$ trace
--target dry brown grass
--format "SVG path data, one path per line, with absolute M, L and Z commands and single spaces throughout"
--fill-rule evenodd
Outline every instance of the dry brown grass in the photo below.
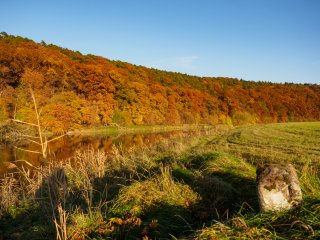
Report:
M 90 149 L 85 152 L 77 152 L 73 159 L 63 162 L 51 162 L 39 167 L 35 167 L 26 161 L 20 162 L 17 166 L 18 173 L 7 174 L 0 181 L 0 216 L 7 214 L 11 208 L 18 208 L 25 203 L 29 204 L 40 204 L 41 210 L 48 215 L 48 220 L 51 220 L 56 229 L 57 239 L 67 239 L 67 221 L 72 209 L 67 210 L 65 207 L 67 199 L 72 202 L 72 196 L 81 194 L 87 205 L 89 211 L 94 208 L 98 207 L 92 205 L 93 194 L 95 190 L 93 186 L 95 179 L 104 176 L 107 165 L 107 157 L 105 153 Z
M 0 180 L 0 217 L 9 211 L 10 207 L 15 206 L 19 203 L 19 185 L 17 179 L 16 179 L 11 175 L 13 174 L 7 174 L 1 179 Z

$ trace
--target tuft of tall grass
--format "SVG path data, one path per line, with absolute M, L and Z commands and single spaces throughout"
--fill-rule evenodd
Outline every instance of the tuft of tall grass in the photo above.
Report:
M 177 205 L 175 206 L 187 207 L 191 204 L 194 204 L 199 198 L 198 194 L 191 189 L 188 185 L 179 182 L 175 182 L 172 177 L 172 173 L 170 167 L 161 167 L 159 175 L 154 175 L 148 179 L 141 181 L 136 181 L 130 185 L 121 189 L 119 194 L 112 207 L 117 213 L 120 210 L 121 215 L 130 214 L 138 215 L 142 214 L 145 210 L 158 204 Z
M 191 189 L 189 185 L 174 181 L 170 167 L 160 167 L 160 172 L 143 181 L 135 181 L 132 184 L 121 189 L 111 208 L 111 213 L 117 216 L 120 221 L 126 221 L 133 222 L 129 219 L 135 219 L 139 221 L 139 224 L 131 225 L 131 227 L 123 228 L 123 224 L 121 224 L 122 228 L 120 232 L 126 232 L 135 235 L 141 235 L 145 237 L 159 238 L 164 236 L 169 237 L 169 233 L 174 234 L 181 234 L 181 232 L 191 230 L 188 226 L 188 222 L 191 221 L 191 212 L 190 207 L 200 200 L 199 195 Z

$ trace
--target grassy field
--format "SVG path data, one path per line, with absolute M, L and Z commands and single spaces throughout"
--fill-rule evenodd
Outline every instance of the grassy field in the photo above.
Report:
M 48 163 L 39 168 L 32 167 L 20 168 L 18 173 L 8 175 L 0 181 L 0 239 L 173 239 L 320 239 L 320 123 L 314 123 L 294 123 L 247 126 L 230 129 L 222 127 L 196 133 L 149 147 L 125 150 L 114 147 L 111 154 L 90 150 L 83 152 L 78 152 L 68 162 Z M 266 162 L 292 162 L 297 169 L 303 193 L 303 205 L 295 211 L 276 213 L 259 213 L 255 180 L 256 165 Z
M 172 131 L 181 130 L 185 131 L 209 129 L 213 127 L 211 125 L 199 124 L 182 124 L 180 125 L 154 125 L 150 126 L 142 125 L 135 125 L 127 127 L 117 126 L 108 126 L 93 128 L 84 129 L 76 130 L 68 132 L 68 134 L 80 134 L 84 135 L 101 134 L 118 134 L 139 133 L 149 133 L 168 132 Z

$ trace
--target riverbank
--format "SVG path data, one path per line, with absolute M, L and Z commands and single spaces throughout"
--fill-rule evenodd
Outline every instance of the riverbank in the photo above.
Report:
M 53 138 L 60 135 L 111 135 L 141 133 L 155 133 L 175 131 L 195 131 L 202 130 L 219 129 L 224 128 L 226 129 L 230 127 L 223 125 L 217 125 L 195 124 L 185 124 L 181 125 L 135 125 L 126 127 L 115 125 L 87 128 L 72 130 L 65 133 L 55 133 L 44 131 L 43 133 L 48 139 Z M 35 129 L 25 125 L 18 124 L 11 122 L 8 122 L 0 124 L 0 142 L 14 142 L 23 141 L 25 136 L 36 136 Z
M 71 135 L 85 135 L 102 134 L 106 134 L 113 135 L 117 134 L 140 133 L 157 133 L 161 132 L 180 131 L 204 130 L 209 130 L 217 127 L 214 125 L 195 124 L 191 125 L 189 124 L 186 124 L 182 125 L 154 125 L 150 126 L 144 125 L 136 125 L 127 127 L 117 126 L 115 125 L 111 126 L 107 126 L 92 128 L 82 129 L 78 130 L 70 131 L 66 134 Z
M 289 123 L 242 127 L 224 131 L 213 131 L 208 135 L 192 135 L 172 140 L 165 140 L 154 146 L 134 148 L 126 150 L 114 147 L 110 153 L 90 149 L 77 152 L 69 161 L 48 163 L 40 168 L 33 168 L 28 171 L 23 169 L 17 175 L 8 175 L 0 182 L 0 235 L 5 239 L 9 237 L 16 239 L 54 239 L 59 236 L 63 239 L 220 239 L 316 239 L 320 237 L 320 181 L 319 177 L 320 161 L 320 123 Z M 267 162 L 290 162 L 297 168 L 303 194 L 303 205 L 296 211 L 277 213 L 260 213 L 257 201 L 255 181 L 256 165 Z

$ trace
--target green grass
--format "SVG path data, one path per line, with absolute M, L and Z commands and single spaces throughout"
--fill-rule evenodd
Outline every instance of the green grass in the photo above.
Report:
M 64 233 L 71 239 L 249 239 L 320 239 L 320 122 L 311 123 L 297 123 L 258 125 L 228 129 L 221 127 L 165 141 L 154 146 L 124 150 L 116 148 L 109 154 L 94 151 L 78 152 L 70 161 L 52 163 L 39 169 L 33 168 L 3 179 L 0 185 L 0 234 L 3 238 L 20 239 L 55 238 L 55 233 Z M 259 213 L 256 191 L 255 174 L 257 165 L 267 162 L 290 162 L 296 167 L 303 193 L 303 203 L 301 208 L 293 211 L 277 213 Z M 27 232 L 27 228 L 34 229 Z
M 84 135 L 89 134 L 89 135 L 94 134 L 106 134 L 110 135 L 115 134 L 141 133 L 151 133 L 166 132 L 180 130 L 186 131 L 195 130 L 200 130 L 209 129 L 213 127 L 209 125 L 199 124 L 185 124 L 183 125 L 154 125 L 150 126 L 146 125 L 134 125 L 126 127 L 118 126 L 107 126 L 92 128 L 70 131 L 69 134 L 80 134 Z
M 266 161 L 269 162 L 276 162 L 280 161 L 285 162 L 292 162 L 298 165 L 303 165 L 305 162 L 310 161 L 315 164 L 319 164 L 320 152 L 320 122 L 312 122 L 310 123 L 289 123 L 273 124 L 240 128 L 235 129 L 227 133 L 223 136 L 219 136 L 212 140 L 211 143 L 216 150 L 230 152 L 245 159 L 249 162 L 255 164 Z
M 319 176 L 320 156 L 320 122 L 313 122 L 311 123 L 297 123 L 275 124 L 237 128 L 218 136 L 214 137 L 208 142 L 202 145 L 201 148 L 210 149 L 222 153 L 227 153 L 246 164 L 237 164 L 234 166 L 229 162 L 223 161 L 218 164 L 210 161 L 210 165 L 214 165 L 214 169 L 222 169 L 222 172 L 233 173 L 233 175 L 239 177 L 245 173 L 248 179 L 254 181 L 255 175 L 251 168 L 263 163 L 270 162 L 284 162 L 291 163 L 296 167 L 299 177 L 304 196 L 303 206 L 299 210 L 291 212 L 275 213 L 258 213 L 258 209 L 248 210 L 239 209 L 231 218 L 220 221 L 214 221 L 211 226 L 208 226 L 198 231 L 193 237 L 199 239 L 315 239 L 320 237 L 320 180 Z M 245 190 L 245 186 L 239 186 L 238 191 Z M 254 191 L 254 187 L 247 191 Z M 233 164 L 237 161 L 233 159 Z M 250 199 L 247 195 L 245 198 Z

